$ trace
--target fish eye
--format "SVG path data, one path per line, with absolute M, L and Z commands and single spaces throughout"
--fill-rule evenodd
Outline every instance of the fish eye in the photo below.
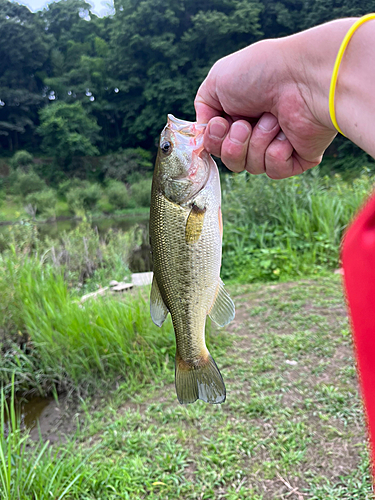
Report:
M 163 153 L 166 154 L 170 153 L 171 151 L 172 146 L 170 142 L 168 141 L 163 141 L 160 146 Z

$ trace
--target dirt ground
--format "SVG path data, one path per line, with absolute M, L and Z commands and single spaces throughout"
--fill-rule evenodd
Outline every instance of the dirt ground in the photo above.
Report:
M 123 419 L 125 427 L 133 419 L 138 421 L 135 432 L 145 432 L 152 427 L 161 428 L 187 451 L 181 482 L 188 484 L 191 490 L 202 491 L 201 499 L 218 498 L 261 500 L 308 500 L 372 499 L 368 462 L 367 439 L 345 303 L 339 276 L 293 283 L 241 285 L 227 287 L 236 304 L 236 319 L 224 329 L 213 329 L 210 339 L 210 350 L 222 373 L 227 389 L 226 404 L 210 406 L 200 402 L 184 407 L 178 404 L 170 374 L 159 388 L 142 391 L 118 407 L 114 418 Z M 53 401 L 42 412 L 39 423 L 42 436 L 56 443 L 64 433 L 71 434 L 76 427 L 77 408 L 64 401 L 58 408 Z M 102 440 L 101 431 L 90 437 L 91 442 Z M 186 494 L 181 493 L 179 498 L 200 498 Z M 38 431 L 35 427 L 31 434 L 36 437 Z M 163 498 L 176 498 L 167 494 Z

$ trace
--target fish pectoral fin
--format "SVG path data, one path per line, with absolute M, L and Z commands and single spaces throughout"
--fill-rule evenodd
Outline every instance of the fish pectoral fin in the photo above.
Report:
M 185 239 L 188 244 L 192 244 L 196 243 L 199 239 L 202 232 L 206 208 L 201 208 L 196 205 L 193 205 L 187 220 L 185 232 Z
M 169 311 L 164 302 L 159 289 L 156 279 L 154 274 L 153 278 L 151 291 L 150 298 L 150 312 L 152 320 L 157 326 L 161 327 L 166 318 Z
M 209 312 L 209 317 L 219 326 L 224 326 L 233 320 L 235 316 L 235 307 L 233 302 L 228 293 L 224 288 L 224 284 L 219 278 L 219 282 L 217 290 L 216 297 L 211 308 Z
M 185 362 L 181 357 L 177 348 L 176 352 L 175 369 L 175 379 L 176 391 L 179 402 L 182 404 L 194 403 L 198 398 L 208 403 L 215 404 L 219 404 L 224 402 L 226 398 L 226 389 L 220 372 L 215 362 L 207 350 L 207 358 L 196 365 Z

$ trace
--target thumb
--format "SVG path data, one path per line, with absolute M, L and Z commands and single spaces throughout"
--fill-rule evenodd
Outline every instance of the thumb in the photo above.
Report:
M 194 104 L 196 112 L 196 118 L 198 123 L 203 123 L 207 124 L 211 118 L 222 115 L 223 109 L 220 103 L 213 86 L 209 75 L 199 88 L 195 99 Z

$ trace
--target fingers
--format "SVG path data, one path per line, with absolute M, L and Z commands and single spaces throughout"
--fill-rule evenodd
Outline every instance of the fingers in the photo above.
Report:
M 232 124 L 226 137 L 224 138 L 221 149 L 221 159 L 228 168 L 234 172 L 241 172 L 245 167 L 247 154 L 252 128 L 248 122 L 244 120 L 238 120 Z
M 292 156 L 294 150 L 293 147 L 282 131 L 280 131 L 275 138 L 269 145 L 265 153 L 264 163 L 265 171 L 270 178 L 275 179 L 280 179 L 288 177 L 292 175 L 294 160 Z M 297 173 L 303 173 L 301 171 Z
M 264 113 L 254 128 L 245 120 L 237 120 L 232 123 L 223 117 L 216 116 L 209 121 L 204 139 L 205 149 L 210 153 L 221 158 L 226 167 L 235 172 L 240 172 L 246 168 L 252 174 L 266 173 L 271 179 L 281 179 L 300 174 L 306 170 L 320 164 L 321 157 L 311 161 L 306 160 L 296 153 L 292 145 L 281 130 L 276 117 L 269 113 Z
M 249 145 L 249 149 L 247 157 L 246 170 L 253 174 L 259 174 L 264 173 L 266 169 L 265 164 L 265 154 L 267 149 L 273 140 L 277 135 L 280 129 L 277 118 L 270 113 L 264 113 L 254 128 L 251 137 Z
M 246 120 L 240 120 L 233 122 L 230 126 L 226 119 L 221 117 L 214 117 L 209 123 L 205 134 L 204 143 L 205 149 L 216 156 L 220 156 L 225 165 L 232 171 L 237 172 L 244 170 L 250 137 L 251 137 L 252 127 Z
M 215 117 L 208 123 L 208 127 L 205 133 L 204 142 L 205 149 L 212 154 L 216 156 L 221 157 L 221 150 L 223 141 L 227 134 L 229 130 L 230 126 L 228 122 L 225 118 L 219 117 Z
M 312 161 L 305 160 L 297 154 L 292 145 L 286 137 L 284 133 L 281 130 L 276 137 L 267 148 L 265 155 L 265 171 L 267 176 L 273 179 L 282 179 L 303 173 L 305 171 L 317 165 L 321 162 L 322 157 L 319 157 Z

